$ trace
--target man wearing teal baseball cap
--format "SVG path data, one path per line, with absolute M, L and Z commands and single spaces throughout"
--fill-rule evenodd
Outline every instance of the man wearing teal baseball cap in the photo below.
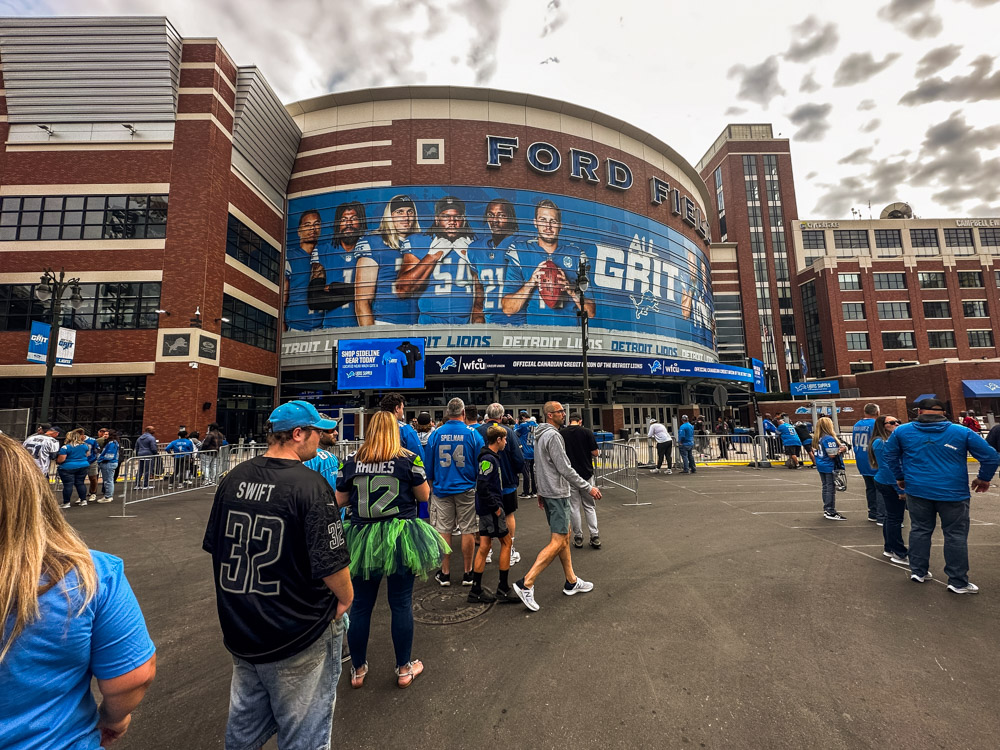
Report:
M 220 481 L 202 546 L 212 555 L 219 617 L 226 647 L 235 656 L 225 747 L 261 747 L 275 732 L 281 740 L 294 735 L 296 747 L 329 747 L 347 610 L 354 599 L 343 527 L 333 488 L 319 473 L 306 468 L 302 462 L 316 457 L 321 433 L 336 428 L 336 421 L 323 418 L 312 404 L 294 400 L 276 408 L 270 416 L 267 453 L 236 466 Z

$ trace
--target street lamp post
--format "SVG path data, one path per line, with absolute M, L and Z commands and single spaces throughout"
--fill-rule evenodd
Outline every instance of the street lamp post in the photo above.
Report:
M 40 422 L 50 423 L 50 410 L 51 388 L 58 344 L 59 319 L 62 312 L 62 296 L 67 288 L 71 289 L 70 305 L 77 311 L 83 303 L 79 285 L 79 278 L 65 279 L 65 270 L 61 268 L 57 277 L 52 268 L 45 268 L 40 283 L 35 289 L 35 295 L 42 302 L 50 301 L 50 329 L 46 357 L 46 369 L 40 413 Z
M 585 304 L 585 294 L 589 287 L 589 265 L 586 257 L 581 257 L 579 264 L 575 287 L 578 297 L 578 309 L 577 314 L 580 318 L 581 328 L 581 343 L 582 357 L 584 404 L 583 414 L 585 427 L 592 430 L 591 401 L 591 393 L 589 385 L 588 352 L 588 325 L 589 317 Z

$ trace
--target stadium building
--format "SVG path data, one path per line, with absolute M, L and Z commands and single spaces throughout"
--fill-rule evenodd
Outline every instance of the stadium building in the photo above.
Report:
M 525 94 L 473 88 L 405 87 L 338 93 L 283 106 L 255 67 L 237 66 L 216 39 L 183 39 L 165 18 L 8 18 L 0 21 L 0 133 L 0 408 L 39 408 L 45 366 L 27 361 L 34 323 L 49 319 L 39 278 L 47 267 L 80 281 L 73 305 L 64 297 L 61 325 L 77 332 L 72 367 L 56 367 L 53 395 L 56 422 L 91 428 L 109 423 L 129 435 L 152 423 L 167 435 L 179 424 L 202 430 L 215 419 L 230 436 L 262 435 L 266 414 L 276 400 L 302 396 L 331 409 L 369 404 L 378 394 L 334 389 L 337 341 L 366 338 L 424 338 L 426 389 L 408 393 L 411 409 L 440 409 L 454 394 L 483 406 L 499 396 L 511 408 L 535 408 L 551 397 L 578 407 L 584 402 L 579 308 L 587 310 L 592 420 L 610 429 L 633 428 L 697 404 L 709 409 L 721 385 L 746 384 L 751 378 L 742 361 L 718 362 L 708 248 L 716 209 L 699 173 L 665 143 L 627 123 L 583 107 Z

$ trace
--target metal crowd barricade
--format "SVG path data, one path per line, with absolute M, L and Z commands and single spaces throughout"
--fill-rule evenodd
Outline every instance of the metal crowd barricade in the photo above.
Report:
M 200 455 L 196 453 L 180 453 L 176 454 L 160 454 L 149 456 L 133 456 L 121 463 L 119 475 L 124 483 L 121 512 L 120 517 L 131 517 L 126 512 L 127 506 L 149 500 L 199 489 L 209 483 L 200 472 Z M 206 451 L 201 454 L 211 457 L 218 452 Z
M 338 441 L 333 447 L 332 453 L 337 456 L 341 463 L 345 462 L 348 456 L 356 452 L 364 442 L 363 440 L 346 440 L 344 441 Z
M 598 443 L 600 453 L 594 460 L 594 483 L 601 488 L 613 486 L 631 493 L 635 498 L 634 502 L 622 504 L 629 506 L 651 505 L 651 502 L 638 502 L 638 460 L 636 448 L 627 441 L 609 442 Z

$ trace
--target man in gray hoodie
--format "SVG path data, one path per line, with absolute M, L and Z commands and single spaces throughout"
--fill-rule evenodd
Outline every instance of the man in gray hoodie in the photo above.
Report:
M 587 492 L 595 499 L 601 499 L 601 491 L 579 476 L 570 464 L 559 429 L 565 424 L 566 410 L 559 402 L 549 401 L 543 408 L 545 423 L 535 429 L 535 470 L 540 506 L 545 511 L 551 534 L 550 542 L 542 549 L 528 573 L 513 585 L 514 592 L 530 611 L 536 611 L 540 608 L 534 598 L 534 581 L 557 556 L 561 561 L 566 580 L 562 593 L 570 596 L 591 591 L 594 585 L 577 577 L 573 571 L 569 545 L 570 517 L 570 483 Z

